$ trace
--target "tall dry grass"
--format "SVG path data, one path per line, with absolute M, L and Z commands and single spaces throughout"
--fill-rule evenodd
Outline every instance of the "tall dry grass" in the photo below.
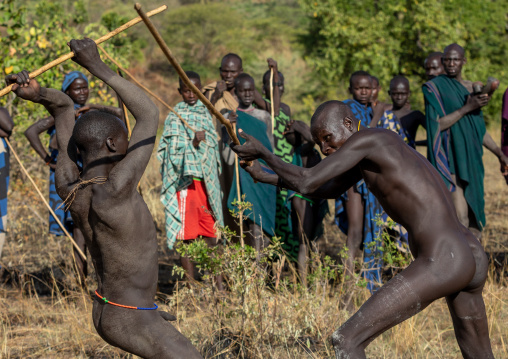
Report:
M 9 232 L 1 263 L 4 284 L 0 285 L 0 358 L 131 358 L 132 356 L 108 345 L 97 335 L 91 320 L 92 301 L 90 293 L 79 290 L 72 271 L 71 246 L 64 237 L 57 238 L 47 234 L 46 211 L 18 170 L 17 165 L 13 164 L 11 173 L 12 183 L 9 199 Z M 348 287 L 338 281 L 331 287 L 327 281 L 318 281 L 306 291 L 298 285 L 290 271 L 277 287 L 247 281 L 243 298 L 234 292 L 216 293 L 207 281 L 199 282 L 187 287 L 177 281 L 172 295 L 165 289 L 158 293 L 158 302 L 161 308 L 177 315 L 178 320 L 174 324 L 207 358 L 322 358 L 333 357 L 333 349 L 329 341 L 331 333 L 350 316 L 340 300 L 353 289 L 352 304 L 356 309 L 370 296 L 364 288 Z M 441 300 L 434 303 L 422 313 L 383 334 L 367 348 L 368 358 L 455 358 L 460 357 L 446 303 Z M 484 158 L 486 170 L 486 208 L 488 224 L 484 232 L 484 241 L 487 251 L 508 252 L 508 193 L 506 184 L 499 174 L 497 160 L 489 153 Z M 506 274 L 491 274 L 484 291 L 491 339 L 496 358 L 508 358 L 508 294 Z M 160 182 L 157 160 L 153 157 L 141 182 L 142 192 L 159 230 L 161 269 L 168 271 L 175 261 L 175 253 L 166 249 L 163 230 L 164 218 L 159 198 Z M 344 239 L 328 222 L 325 235 L 318 243 L 322 252 L 336 253 Z M 44 166 L 25 157 L 42 189 L 47 186 Z M 168 273 L 161 272 L 159 284 L 161 288 L 170 288 L 176 279 Z M 93 272 L 88 279 L 89 288 L 94 288 Z M 499 138 L 499 131 L 494 131 L 495 138 Z

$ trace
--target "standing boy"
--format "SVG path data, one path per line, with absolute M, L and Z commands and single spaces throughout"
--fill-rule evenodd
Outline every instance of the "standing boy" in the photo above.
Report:
M 223 219 L 221 203 L 222 199 L 222 194 L 219 181 L 220 165 L 220 158 L 217 137 L 212 118 L 208 110 L 187 85 L 180 78 L 178 90 L 184 100 L 175 106 L 175 110 L 188 124 L 195 132 L 184 126 L 180 119 L 171 111 L 165 121 L 164 131 L 161 137 L 157 152 L 157 158 L 162 162 L 161 171 L 163 183 L 161 193 L 161 200 L 165 208 L 166 231 L 168 246 L 171 250 L 177 238 L 187 244 L 199 237 L 203 238 L 209 246 L 216 246 L 216 237 L 215 222 L 223 227 Z M 194 277 L 194 266 L 188 258 L 182 256 L 181 261 L 189 279 Z M 200 77 L 196 72 L 188 71 L 186 73 L 191 82 L 199 89 L 201 89 Z M 220 279 L 218 285 L 222 284 Z
M 267 58 L 268 69 L 263 76 L 263 86 L 262 90 L 263 96 L 256 91 L 254 100 L 256 107 L 265 110 L 271 115 L 272 102 L 274 111 L 273 135 L 273 153 L 286 162 L 291 163 L 293 159 L 294 151 L 293 146 L 289 143 L 284 135 L 286 127 L 290 122 L 291 110 L 287 104 L 280 102 L 285 89 L 284 85 L 285 79 L 283 74 L 279 71 L 277 62 L 271 58 Z M 276 193 L 275 230 L 275 235 L 281 238 L 283 247 L 290 258 L 297 258 L 299 250 L 299 242 L 296 234 L 293 230 L 291 218 L 292 207 L 288 198 L 288 190 L 277 188 Z M 270 85 L 271 72 L 273 71 L 273 81 Z M 273 90 L 273 99 L 270 91 Z
M 239 168 L 239 180 L 240 188 L 237 188 L 234 177 L 230 179 L 232 184 L 228 199 L 228 208 L 231 210 L 237 210 L 231 203 L 239 197 L 238 190 L 240 190 L 240 195 L 245 194 L 245 201 L 249 202 L 253 205 L 252 210 L 248 210 L 243 214 L 248 218 L 247 223 L 250 234 L 248 238 L 251 245 L 259 252 L 268 242 L 266 235 L 270 237 L 274 235 L 275 221 L 275 198 L 276 192 L 274 187 L 259 183 L 255 183 L 249 175 L 241 168 Z M 271 117 L 266 111 L 255 108 L 253 104 L 255 93 L 255 86 L 254 79 L 248 74 L 242 73 L 235 80 L 236 95 L 239 101 L 239 106 L 236 111 L 238 128 L 248 128 L 263 144 L 268 150 L 272 151 L 273 143 Z M 228 157 L 234 160 L 233 156 Z M 223 137 L 227 137 L 225 133 Z
M 345 263 L 345 274 L 351 276 L 354 272 L 354 262 L 360 251 L 363 243 L 364 261 L 366 268 L 364 276 L 368 282 L 367 287 L 372 293 L 378 287 L 381 281 L 382 252 L 378 250 L 378 245 L 374 242 L 382 229 L 378 224 L 377 218 L 383 215 L 384 211 L 374 195 L 370 193 L 364 181 L 360 181 L 336 199 L 336 222 L 339 227 L 347 236 L 346 245 L 348 249 L 348 256 Z M 372 95 L 372 78 L 368 72 L 358 71 L 352 74 L 349 81 L 349 89 L 352 99 L 348 99 L 343 102 L 349 106 L 356 119 L 364 126 L 368 126 L 372 119 L 372 108 L 368 106 Z
M 73 60 L 113 88 L 137 120 L 129 142 L 124 123 L 117 117 L 101 111 L 90 111 L 75 121 L 74 105 L 72 99 L 62 92 L 53 89 L 41 88 L 35 80 L 30 80 L 27 71 L 6 78 L 8 84 L 15 84 L 13 90 L 22 98 L 44 105 L 55 120 L 58 144 L 60 150 L 56 174 L 56 189 L 60 198 L 65 198 L 75 221 L 83 233 L 90 252 L 97 277 L 98 286 L 93 305 L 93 322 L 98 333 L 106 342 L 136 355 L 146 358 L 201 358 L 192 344 L 156 311 L 157 307 L 153 302 L 156 294 L 158 268 L 157 237 L 153 219 L 143 199 L 136 189 L 151 156 L 155 141 L 158 122 L 158 110 L 143 91 L 118 75 L 101 60 L 95 43 L 91 39 L 71 40 L 70 48 L 74 55 Z M 76 163 L 76 153 L 78 149 L 83 162 L 82 171 Z
M 425 115 L 419 111 L 413 111 L 406 106 L 408 102 L 411 93 L 409 82 L 404 76 L 398 75 L 391 80 L 389 94 L 392 101 L 392 110 L 386 110 L 377 124 L 377 127 L 388 129 L 398 133 L 404 141 L 414 148 L 417 129 L 421 125 L 425 128 Z

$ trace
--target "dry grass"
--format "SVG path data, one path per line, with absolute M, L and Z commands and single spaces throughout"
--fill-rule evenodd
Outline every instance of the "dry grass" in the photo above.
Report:
M 6 272 L 2 277 L 7 282 L 0 286 L 0 358 L 128 358 L 133 357 L 106 344 L 96 333 L 91 320 L 92 301 L 90 294 L 78 290 L 74 278 L 70 256 L 71 247 L 65 238 L 57 238 L 47 235 L 46 211 L 13 163 L 11 172 L 12 184 L 9 199 L 10 230 L 1 263 Z M 175 254 L 164 248 L 164 233 L 159 232 L 161 268 L 166 268 L 166 272 L 161 272 L 159 302 L 161 308 L 176 314 L 178 318 L 175 326 L 209 357 L 288 358 L 322 358 L 334 356 L 329 340 L 332 332 L 349 317 L 349 313 L 339 308 L 340 298 L 346 289 L 339 284 L 332 287 L 317 285 L 306 292 L 295 286 L 291 276 L 275 291 L 263 285 L 252 285 L 248 287 L 243 303 L 240 297 L 229 293 L 219 298 L 204 281 L 187 289 L 177 285 L 173 295 L 168 295 L 168 289 L 175 281 L 167 272 L 175 260 Z M 368 347 L 367 354 L 368 358 L 458 358 L 460 353 L 454 337 L 452 324 L 444 300 L 439 300 L 422 313 L 385 333 Z M 487 251 L 508 253 L 508 193 L 506 184 L 498 172 L 497 160 L 490 154 L 486 154 L 486 208 L 488 225 L 483 235 Z M 492 272 L 484 292 L 493 351 L 497 358 L 508 357 L 508 293 L 506 277 L 498 281 Z M 142 182 L 142 191 L 159 229 L 163 229 L 163 213 L 159 198 L 160 183 L 157 160 L 153 156 Z M 327 226 L 327 233 L 319 242 L 320 248 L 327 253 L 335 253 L 343 240 L 333 226 Z M 25 162 L 30 163 L 31 171 L 43 189 L 47 186 L 44 167 L 26 157 Z M 358 307 L 369 295 L 364 289 L 356 288 L 353 297 L 354 306 Z M 94 289 L 94 281 L 90 278 L 88 283 Z M 499 138 L 499 131 L 494 131 L 494 138 Z M 221 351 L 225 356 L 213 356 Z

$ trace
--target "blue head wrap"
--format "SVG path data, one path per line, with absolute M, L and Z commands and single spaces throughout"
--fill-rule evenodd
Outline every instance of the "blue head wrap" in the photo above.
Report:
M 64 80 L 62 84 L 62 92 L 65 92 L 75 80 L 79 78 L 84 79 L 87 83 L 88 85 L 88 80 L 87 78 L 82 72 L 78 71 L 72 71 L 65 75 Z

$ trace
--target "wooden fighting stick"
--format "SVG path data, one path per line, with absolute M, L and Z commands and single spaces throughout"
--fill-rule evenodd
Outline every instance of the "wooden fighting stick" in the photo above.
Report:
M 114 59 L 99 45 L 97 46 L 110 61 L 117 66 L 118 69 L 122 71 L 126 74 L 140 87 L 157 100 L 172 112 L 182 121 L 183 125 L 189 129 L 193 132 L 197 132 L 174 110 L 174 109 L 158 96 L 142 84 L 128 71 L 124 68 Z
M 239 165 L 238 160 L 238 156 L 235 156 L 235 175 L 237 191 L 237 199 L 239 203 L 240 203 L 242 199 L 240 182 Z M 241 247 L 243 248 L 244 246 L 243 231 L 243 211 L 239 211 L 239 219 L 240 239 Z M 234 122 L 233 127 L 233 129 L 236 134 L 236 125 Z
M 49 63 L 29 74 L 29 77 L 32 79 L 38 76 L 52 68 L 70 59 L 74 56 L 74 52 L 70 52 Z M 141 17 L 136 17 L 113 31 L 107 34 L 96 40 L 95 41 L 97 45 L 109 39 L 118 34 L 142 21 Z M 148 17 L 155 15 L 167 9 L 167 5 L 164 5 L 145 14 L 145 16 Z M 13 83 L 0 91 L 0 97 L 4 96 L 12 91 Z
M 270 79 L 270 89 L 271 115 L 272 133 L 273 134 L 275 122 L 274 113 L 274 107 L 273 90 L 274 92 L 273 85 L 274 70 L 275 69 L 271 68 Z
M 228 133 L 235 145 L 241 145 L 232 126 L 224 117 L 189 79 L 180 65 L 172 54 L 169 48 L 153 24 L 147 16 L 142 10 L 140 4 L 136 3 L 134 7 L 153 36 L 166 57 L 177 72 L 180 77 L 187 87 L 191 89 L 201 101 L 216 118 L 225 126 Z M 247 165 L 252 165 L 250 161 L 246 162 Z

